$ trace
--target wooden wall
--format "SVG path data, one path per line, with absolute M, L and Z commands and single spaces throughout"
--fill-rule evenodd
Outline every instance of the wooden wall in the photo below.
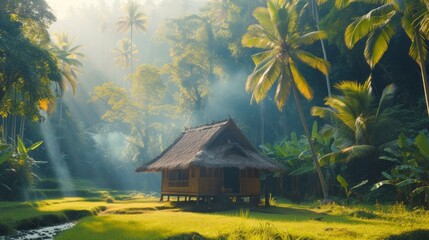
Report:
M 191 195 L 198 196 L 213 195 L 217 195 L 222 194 L 223 184 L 223 173 L 222 169 L 218 169 L 219 173 L 217 176 L 212 175 L 204 176 L 200 176 L 201 172 L 201 168 L 194 168 L 189 170 L 189 182 L 187 186 L 177 187 L 169 186 L 168 175 L 169 177 L 168 171 L 164 170 L 162 173 L 162 186 L 161 193 L 165 195 L 171 194 L 172 195 Z M 260 194 L 260 187 L 259 172 L 255 175 L 250 176 L 242 173 L 244 171 L 240 171 L 240 191 L 239 195 L 246 196 L 252 195 L 252 196 Z

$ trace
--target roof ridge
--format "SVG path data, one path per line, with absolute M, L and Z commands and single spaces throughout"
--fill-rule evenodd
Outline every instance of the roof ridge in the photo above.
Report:
M 232 121 L 232 119 L 225 119 L 227 120 L 222 120 L 214 122 L 213 122 L 210 124 L 205 124 L 198 126 L 189 128 L 185 128 L 185 132 L 190 131 L 202 130 L 206 129 L 220 125 L 225 124 Z

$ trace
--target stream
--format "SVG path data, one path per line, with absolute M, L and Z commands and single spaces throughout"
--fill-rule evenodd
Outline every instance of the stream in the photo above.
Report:
M 56 234 L 57 234 L 62 231 L 69 229 L 76 225 L 76 223 L 74 222 L 71 222 L 67 223 L 53 226 L 45 227 L 37 229 L 29 230 L 25 230 L 17 231 L 17 233 L 13 235 L 9 236 L 0 236 L 0 240 L 52 240 Z

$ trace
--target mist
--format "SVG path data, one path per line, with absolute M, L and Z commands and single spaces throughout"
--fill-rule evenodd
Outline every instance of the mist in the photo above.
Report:
M 297 117 L 292 108 L 280 113 L 269 96 L 262 104 L 251 103 L 251 95 L 244 90 L 245 82 L 253 67 L 249 51 L 233 56 L 237 42 L 229 42 L 232 36 L 219 34 L 216 20 L 210 23 L 213 29 L 207 31 L 206 14 L 208 1 L 184 0 L 137 1 L 146 17 L 145 31 L 134 31 L 133 40 L 135 55 L 132 67 L 120 65 L 113 49 L 118 48 L 122 39 L 130 39 L 129 32 L 118 31 L 117 21 L 124 13 L 121 7 L 122 1 L 112 0 L 103 0 L 62 2 L 51 0 L 49 2 L 58 20 L 48 29 L 52 37 L 61 32 L 69 35 L 73 45 L 80 45 L 80 52 L 85 56 L 80 60 L 83 66 L 78 73 L 78 82 L 75 96 L 69 89 L 62 96 L 65 128 L 78 130 L 68 134 L 64 134 L 59 146 L 47 146 L 48 149 L 61 148 L 67 163 L 60 165 L 53 158 L 62 159 L 50 153 L 49 162 L 57 177 L 77 177 L 90 178 L 102 186 L 159 192 L 160 174 L 139 174 L 133 173 L 136 167 L 153 159 L 174 141 L 183 129 L 230 118 L 234 119 L 255 147 L 262 143 L 281 139 L 285 134 L 295 130 L 293 126 Z M 178 60 L 177 40 L 171 39 L 182 37 L 200 41 L 202 45 L 191 44 L 181 50 L 191 49 L 199 55 L 198 51 L 210 51 L 183 63 Z M 140 79 L 137 71 L 143 66 L 154 66 L 158 78 L 149 86 L 144 77 L 150 73 L 142 71 Z M 177 35 L 171 31 L 173 24 L 181 21 L 196 21 L 202 25 L 186 29 L 186 25 L 176 25 L 177 31 L 188 31 L 189 36 Z M 183 64 L 193 65 L 199 72 L 196 76 L 183 74 L 181 79 L 176 75 Z M 218 34 L 215 38 L 219 45 L 210 46 L 210 34 Z M 77 146 L 85 146 L 79 151 L 75 151 L 68 147 L 67 143 Z M 58 106 L 55 114 L 49 117 L 58 124 Z M 62 169 L 69 168 L 70 176 L 61 173 Z M 239 13 L 250 15 L 253 8 L 249 6 L 248 12 Z M 42 124 L 41 131 L 46 132 L 46 124 Z M 264 126 L 261 125 L 263 114 L 270 117 L 264 117 Z M 293 123 L 286 128 L 285 120 Z

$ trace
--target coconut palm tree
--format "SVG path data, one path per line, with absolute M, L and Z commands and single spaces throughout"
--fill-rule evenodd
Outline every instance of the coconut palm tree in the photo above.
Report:
M 78 78 L 77 75 L 83 66 L 81 61 L 84 56 L 84 54 L 80 52 L 82 45 L 74 45 L 72 38 L 68 34 L 64 33 L 54 34 L 54 40 L 50 48 L 57 60 L 61 75 L 62 76 L 61 81 L 57 82 L 58 95 L 61 99 L 63 95 L 68 83 L 71 87 L 74 95 L 76 92 Z M 60 111 L 59 124 L 61 127 L 62 117 L 62 100 L 60 99 Z
M 134 27 L 136 31 L 145 31 L 146 29 L 146 25 L 147 23 L 145 14 L 142 12 L 141 8 L 142 8 L 140 4 L 133 0 L 128 0 L 128 2 L 123 4 L 123 10 L 125 13 L 124 15 L 120 17 L 117 23 L 118 29 L 118 31 L 127 32 L 131 33 L 130 34 L 130 41 L 133 42 L 133 33 Z M 130 63 L 131 69 L 131 71 L 134 72 L 132 58 Z M 131 52 L 133 52 L 133 44 L 131 44 Z
M 298 5 L 299 1 L 293 0 L 289 1 L 285 0 L 271 0 L 267 2 L 267 8 L 256 8 L 253 14 L 258 23 L 250 26 L 247 32 L 242 39 L 242 44 L 246 47 L 262 48 L 262 52 L 253 55 L 252 58 L 256 66 L 253 73 L 248 78 L 246 84 L 246 90 L 252 92 L 252 101 L 260 102 L 264 99 L 276 81 L 277 85 L 274 100 L 279 110 L 281 111 L 288 99 L 291 93 L 293 93 L 295 101 L 305 133 L 310 145 L 313 160 L 316 166 L 317 171 L 325 200 L 329 197 L 327 187 L 321 170 L 318 161 L 318 157 L 309 132 L 302 108 L 299 93 L 309 100 L 313 99 L 313 92 L 300 71 L 298 64 L 304 64 L 321 72 L 326 75 L 329 70 L 329 63 L 323 59 L 301 49 L 303 47 L 312 44 L 326 36 L 323 32 L 317 31 L 301 34 L 298 28 L 298 21 L 300 15 Z
M 137 60 L 137 58 L 138 50 L 136 49 L 134 44 L 127 38 L 121 40 L 117 43 L 117 47 L 112 50 L 115 56 L 114 58 L 116 62 L 116 65 L 122 67 L 123 69 L 127 69 L 131 67 L 132 62 Z
M 319 159 L 320 164 L 334 163 L 339 161 L 348 162 L 356 157 L 360 157 L 376 151 L 376 147 L 384 143 L 388 140 L 384 139 L 388 134 L 382 134 L 388 132 L 393 132 L 385 127 L 392 126 L 392 119 L 386 117 L 384 111 L 389 102 L 393 99 L 396 89 L 395 85 L 391 84 L 385 87 L 382 93 L 380 100 L 376 103 L 376 98 L 372 91 L 371 82 L 371 76 L 362 84 L 355 81 L 343 81 L 335 85 L 335 88 L 343 94 L 325 98 L 325 105 L 328 107 L 312 107 L 312 115 L 333 121 L 334 125 L 325 125 L 325 131 L 332 130 L 334 138 L 333 147 L 339 149 L 339 151 L 335 151 L 324 156 Z
M 366 14 L 358 18 L 348 25 L 345 32 L 345 43 L 348 48 L 353 48 L 355 44 L 365 37 L 367 37 L 364 53 L 365 58 L 370 67 L 374 68 L 387 50 L 390 40 L 395 34 L 398 28 L 396 19 L 400 20 L 400 27 L 404 30 L 411 41 L 409 52 L 410 57 L 419 65 L 421 72 L 422 80 L 428 115 L 429 117 L 429 87 L 425 65 L 428 53 L 426 40 L 428 40 L 429 7 L 426 0 L 411 0 L 403 1 L 388 0 L 382 2 Z M 337 1 L 337 6 L 344 7 L 354 1 L 343 0 Z M 359 2 L 374 3 L 372 0 L 358 0 Z
M 62 80 L 58 84 L 59 91 L 59 95 L 62 96 L 67 87 L 67 83 L 71 86 L 74 95 L 76 92 L 78 78 L 77 75 L 83 66 L 81 61 L 85 55 L 79 51 L 83 45 L 73 45 L 73 41 L 71 37 L 66 33 L 55 33 L 54 36 L 54 40 L 51 45 L 50 49 L 56 58 L 58 62 L 58 66 L 62 75 Z
M 362 84 L 355 81 L 343 81 L 335 85 L 335 88 L 343 94 L 325 98 L 325 105 L 328 107 L 313 107 L 312 112 L 313 116 L 318 116 L 327 119 L 333 119 L 336 126 L 332 126 L 335 130 L 335 134 L 336 142 L 340 144 L 336 147 L 343 148 L 360 144 L 373 145 L 376 137 L 376 131 L 380 126 L 377 124 L 384 122 L 382 114 L 387 102 L 392 100 L 396 89 L 395 85 L 391 84 L 386 86 L 378 103 L 376 102 L 376 98 L 372 91 L 371 82 L 371 76 Z

